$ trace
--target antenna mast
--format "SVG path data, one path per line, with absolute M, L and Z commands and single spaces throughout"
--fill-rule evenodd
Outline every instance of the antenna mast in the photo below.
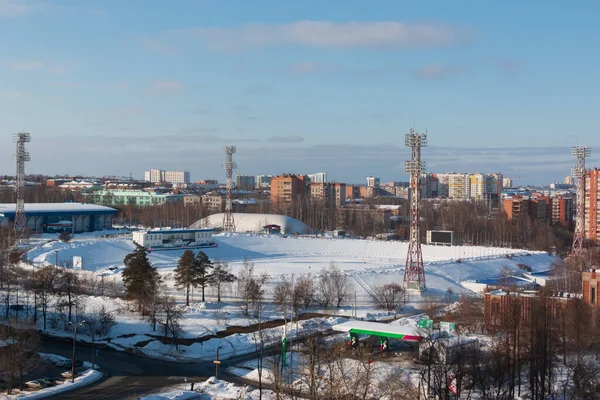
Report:
M 13 135 L 13 138 L 16 143 L 16 152 L 14 157 L 16 161 L 16 206 L 14 223 L 15 237 L 16 241 L 20 241 L 27 238 L 27 222 L 24 205 L 25 203 L 24 197 L 25 179 L 25 162 L 30 161 L 30 156 L 25 147 L 25 143 L 31 142 L 31 137 L 29 133 L 21 132 Z
M 421 174 L 426 171 L 426 163 L 421 160 L 421 148 L 427 146 L 427 133 L 417 133 L 412 128 L 409 133 L 405 135 L 405 146 L 411 148 L 412 152 L 412 159 L 409 161 L 405 161 L 405 172 L 411 176 L 410 181 L 411 194 L 410 209 L 410 239 L 404 274 L 403 287 L 406 289 L 420 291 L 426 290 L 426 286 L 422 253 L 419 232 L 419 179 Z
M 571 153 L 573 157 L 577 158 L 577 164 L 572 170 L 572 176 L 577 180 L 576 201 L 576 222 L 571 255 L 577 255 L 581 254 L 585 246 L 585 181 L 586 175 L 585 162 L 585 158 L 591 156 L 591 148 L 584 146 L 574 146 Z
M 232 202 L 231 197 L 233 185 L 232 179 L 233 169 L 237 168 L 237 164 L 233 160 L 233 156 L 236 152 L 236 146 L 225 146 L 226 162 L 222 164 L 226 171 L 226 194 L 225 211 L 223 219 L 223 230 L 227 232 L 235 232 L 235 226 L 234 217 L 232 211 Z

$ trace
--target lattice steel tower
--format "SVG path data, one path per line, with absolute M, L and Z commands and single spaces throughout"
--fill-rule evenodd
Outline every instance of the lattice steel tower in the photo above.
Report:
M 225 211 L 223 219 L 223 227 L 224 231 L 229 232 L 235 232 L 235 224 L 234 217 L 232 211 L 232 202 L 231 197 L 233 185 L 232 179 L 233 169 L 237 168 L 237 164 L 233 160 L 233 156 L 236 152 L 236 146 L 225 146 L 226 162 L 222 164 L 226 171 L 226 194 Z
M 577 180 L 576 203 L 576 222 L 572 248 L 571 253 L 573 255 L 581 254 L 585 246 L 585 229 L 584 225 L 585 217 L 585 179 L 586 175 L 585 162 L 585 158 L 591 156 L 591 148 L 584 146 L 576 146 L 572 148 L 572 156 L 577 158 L 577 164 L 572 170 L 572 176 Z
M 30 161 L 30 156 L 25 147 L 25 143 L 31 142 L 31 137 L 29 133 L 19 132 L 21 133 L 14 134 L 13 137 L 16 143 L 16 152 L 14 157 L 16 161 L 16 207 L 14 223 L 15 235 L 15 240 L 21 240 L 27 238 L 27 226 L 24 203 L 25 171 L 25 162 Z
M 405 135 L 405 146 L 411 148 L 412 152 L 412 159 L 409 161 L 405 161 L 405 170 L 410 176 L 411 199 L 410 204 L 410 239 L 404 274 L 403 287 L 410 290 L 422 291 L 426 289 L 424 269 L 422 253 L 419 232 L 419 179 L 421 174 L 426 171 L 426 163 L 421 160 L 421 148 L 427 146 L 427 133 L 416 133 L 412 128 L 409 133 Z

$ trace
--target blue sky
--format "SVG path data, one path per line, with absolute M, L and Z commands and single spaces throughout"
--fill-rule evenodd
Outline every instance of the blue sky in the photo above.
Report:
M 600 31 L 597 27 L 600 1 L 499 1 L 272 0 L 168 1 L 141 0 L 69 1 L 0 0 L 0 148 L 0 174 L 14 174 L 12 133 L 27 129 L 32 135 L 28 172 L 49 174 L 130 175 L 142 178 L 145 168 L 190 169 L 193 179 L 222 178 L 223 145 L 237 144 L 238 174 L 263 174 L 328 172 L 330 179 L 361 184 L 369 174 L 386 181 L 407 179 L 402 169 L 409 152 L 404 146 L 404 134 L 411 128 L 428 131 L 429 147 L 422 152 L 430 171 L 502 172 L 522 183 L 547 183 L 564 179 L 573 164 L 568 147 L 583 143 L 593 148 L 588 165 L 596 167 L 600 148 L 599 122 L 600 96 Z

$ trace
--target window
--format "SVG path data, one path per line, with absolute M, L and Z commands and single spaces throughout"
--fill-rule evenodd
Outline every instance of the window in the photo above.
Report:
M 596 304 L 596 288 L 592 287 L 590 290 L 590 304 Z

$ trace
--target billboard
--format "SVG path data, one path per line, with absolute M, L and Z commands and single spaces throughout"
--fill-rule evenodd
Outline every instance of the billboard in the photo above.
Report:
M 440 322 L 440 332 L 447 332 L 449 336 L 452 336 L 456 334 L 455 323 L 449 322 Z
M 431 230 L 427 230 L 427 244 L 435 244 L 448 245 L 452 246 L 454 243 L 454 231 L 447 231 Z
M 82 270 L 83 262 L 83 260 L 81 256 L 73 256 L 73 269 L 76 270 Z

